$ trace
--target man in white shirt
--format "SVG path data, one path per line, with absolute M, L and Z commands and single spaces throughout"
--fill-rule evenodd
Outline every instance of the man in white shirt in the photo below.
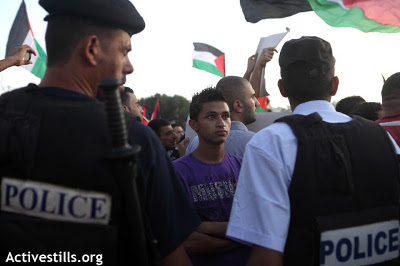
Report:
M 358 117 L 352 118 L 336 111 L 330 102 L 332 96 L 336 94 L 339 82 L 334 73 L 335 60 L 329 43 L 317 37 L 304 37 L 288 42 L 283 46 L 279 60 L 282 79 L 277 82 L 282 96 L 288 97 L 293 114 L 264 129 L 255 135 L 247 145 L 227 231 L 227 237 L 253 245 L 253 251 L 247 265 L 305 265 L 324 264 L 328 265 L 345 262 L 361 265 L 389 260 L 398 257 L 398 245 L 396 237 L 391 238 L 392 233 L 398 233 L 398 164 L 392 139 L 376 124 Z M 368 211 L 376 218 L 375 222 L 391 221 L 384 225 L 378 227 L 385 232 L 376 232 L 368 226 L 372 222 L 365 218 Z M 345 235 L 351 223 L 357 235 L 343 239 L 336 233 L 326 238 L 326 232 L 331 233 L 335 229 Z M 378 243 L 382 239 L 375 240 L 375 250 L 369 249 L 369 235 L 378 235 L 384 233 L 388 243 Z M 357 231 L 361 224 L 368 224 L 364 232 Z M 387 213 L 383 208 L 391 209 Z M 384 251 L 379 247 L 387 247 Z

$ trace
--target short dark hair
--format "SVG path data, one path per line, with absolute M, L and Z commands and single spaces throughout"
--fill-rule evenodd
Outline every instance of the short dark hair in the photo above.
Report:
M 310 76 L 310 74 L 316 66 L 309 62 L 303 61 L 297 61 L 293 63 L 284 68 L 281 68 L 281 72 L 282 82 L 288 97 L 296 103 L 301 103 L 313 100 L 325 100 L 330 94 L 330 90 L 332 82 L 334 75 L 334 68 L 327 69 L 327 72 L 314 77 L 315 76 Z
M 244 84 L 247 80 L 241 77 L 235 76 L 228 76 L 223 78 L 217 83 L 216 88 L 218 90 L 222 92 L 222 94 L 226 100 L 231 111 L 233 110 L 233 104 L 235 100 L 239 100 L 243 102 L 245 97 Z
M 365 103 L 365 99 L 360 96 L 350 96 L 340 100 L 336 105 L 336 111 L 347 115 L 351 115 L 354 114 L 354 111 L 360 104 Z
M 213 87 L 209 87 L 196 94 L 192 97 L 192 100 L 190 106 L 190 119 L 197 121 L 198 120 L 198 116 L 200 113 L 203 107 L 204 103 L 213 102 L 223 102 L 227 103 L 226 99 L 223 96 L 221 91 L 217 90 Z
M 383 86 L 381 94 L 382 96 L 382 100 L 385 100 L 392 97 L 392 95 L 396 94 L 399 95 L 400 93 L 400 72 L 397 72 L 389 77 L 385 82 Z
M 113 27 L 82 18 L 73 16 L 62 15 L 52 18 L 48 23 L 45 39 L 46 39 L 47 57 L 47 65 L 50 67 L 65 64 L 68 62 L 79 42 L 85 37 L 92 34 L 96 35 L 101 41 L 102 48 L 107 49 L 111 43 L 113 35 L 117 29 Z
M 129 101 L 130 97 L 128 93 L 134 93 L 134 92 L 131 88 L 127 87 L 124 87 L 124 90 L 120 92 L 121 104 L 124 105 L 128 106 L 129 105 Z
M 170 125 L 173 127 L 171 128 L 179 127 L 177 126 L 183 127 L 181 125 L 177 124 L 173 123 L 175 124 Z
M 164 119 L 152 119 L 148 124 L 148 125 L 160 138 L 161 134 L 161 128 L 164 126 L 169 126 L 170 124 L 171 123 Z
M 330 95 L 330 91 L 334 74 L 334 66 L 336 61 L 333 55 L 330 43 L 316 36 L 304 36 L 298 39 L 293 39 L 286 42 L 282 47 L 279 58 L 279 63 L 281 70 L 282 84 L 289 99 L 292 103 L 297 104 L 313 100 L 326 100 Z
M 379 119 L 378 114 L 379 111 L 382 111 L 382 106 L 380 103 L 376 102 L 366 102 L 361 104 L 355 109 L 354 114 L 355 115 L 357 115 L 369 120 L 374 121 L 378 120 Z

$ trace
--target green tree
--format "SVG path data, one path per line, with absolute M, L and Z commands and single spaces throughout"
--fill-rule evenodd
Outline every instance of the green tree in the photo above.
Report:
M 186 122 L 189 111 L 190 102 L 185 98 L 181 96 L 177 95 L 172 96 L 168 96 L 164 94 L 160 95 L 161 94 L 156 94 L 146 98 L 141 99 L 138 101 L 145 105 L 146 111 L 146 116 L 149 120 L 152 113 L 153 113 L 157 99 L 159 100 L 160 114 L 162 118 L 167 120 L 172 123 L 175 123 L 183 126 L 185 121 Z

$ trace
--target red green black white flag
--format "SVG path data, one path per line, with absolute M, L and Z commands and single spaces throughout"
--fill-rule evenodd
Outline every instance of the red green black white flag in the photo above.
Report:
M 32 64 L 20 66 L 42 79 L 46 68 L 46 61 L 47 57 L 45 52 L 34 37 L 29 21 L 26 9 L 25 1 L 22 1 L 10 31 L 6 49 L 6 57 L 10 56 L 12 51 L 14 47 L 20 46 L 26 44 L 33 48 L 38 56 L 32 55 L 31 62 L 32 60 Z
M 350 27 L 358 29 L 364 32 L 396 33 L 400 32 L 400 0 L 240 0 L 243 12 L 247 21 L 255 23 L 262 19 L 275 18 L 281 18 L 293 15 L 300 12 L 315 10 L 313 11 L 328 24 L 335 27 Z
M 201 43 L 193 43 L 194 47 L 193 60 L 193 67 L 199 69 L 203 70 L 221 77 L 225 77 L 225 54 L 220 51 L 214 47 L 207 44 Z
M 396 0 L 365 0 L 361 1 L 353 0 L 308 0 L 315 13 L 319 16 L 328 24 L 335 27 L 351 27 L 356 28 L 364 32 L 400 33 L 400 1 Z
M 260 104 L 260 106 L 258 106 L 256 112 L 262 113 L 260 112 L 266 112 L 268 111 L 267 106 L 268 101 L 267 96 L 262 96 L 264 97 L 259 97 L 258 100 Z

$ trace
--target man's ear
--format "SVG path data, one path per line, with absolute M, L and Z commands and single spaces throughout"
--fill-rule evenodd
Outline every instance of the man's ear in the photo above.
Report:
M 189 125 L 197 134 L 198 130 L 197 121 L 190 119 L 189 121 Z
M 330 96 L 332 96 L 336 95 L 338 89 L 339 81 L 338 77 L 336 76 L 334 77 L 333 77 L 331 86 L 330 91 Z
M 101 55 L 102 49 L 101 51 L 100 41 L 96 35 L 90 35 L 85 38 L 82 42 L 82 55 L 83 57 L 90 65 L 95 66 L 99 64 L 99 56 Z
M 286 98 L 288 97 L 285 89 L 283 85 L 283 83 L 282 79 L 279 79 L 278 82 L 278 87 L 282 96 Z
M 122 107 L 124 110 L 129 112 L 129 108 L 125 105 L 122 105 Z
M 238 113 L 242 113 L 244 111 L 244 107 L 243 103 L 239 100 L 235 100 L 233 103 L 233 110 Z

